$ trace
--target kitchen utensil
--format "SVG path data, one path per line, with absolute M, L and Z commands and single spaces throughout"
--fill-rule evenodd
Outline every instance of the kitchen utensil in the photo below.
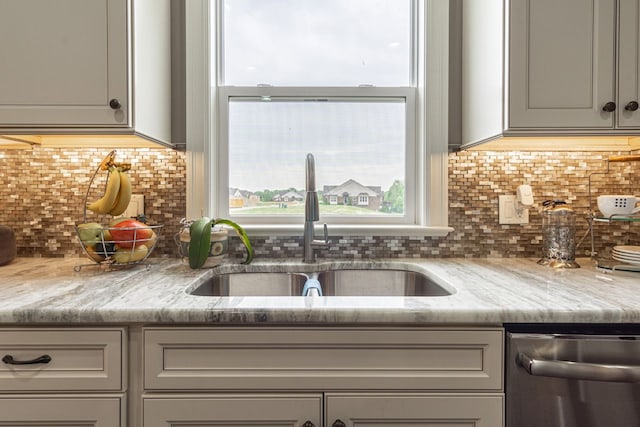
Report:
M 0 225 L 0 266 L 7 264 L 13 260 L 16 256 L 17 251 L 16 246 L 16 240 L 14 231 L 8 226 Z
M 640 197 L 629 195 L 602 195 L 597 198 L 598 208 L 604 217 L 610 217 L 616 215 L 631 215 L 640 212 L 640 207 L 636 207 L 636 204 L 640 201 Z
M 538 264 L 550 266 L 556 268 L 580 268 L 579 264 L 575 260 L 575 249 L 576 245 L 575 236 L 576 232 L 575 225 L 575 212 L 564 201 L 558 200 L 548 200 L 543 203 L 544 208 L 542 213 L 543 235 L 542 259 L 538 260 Z

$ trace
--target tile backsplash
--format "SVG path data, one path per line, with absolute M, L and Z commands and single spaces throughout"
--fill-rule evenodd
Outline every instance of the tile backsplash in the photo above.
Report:
M 588 227 L 586 219 L 589 210 L 588 183 L 591 174 L 592 196 L 600 194 L 640 194 L 639 163 L 612 163 L 607 175 L 605 158 L 618 152 L 460 152 L 449 154 L 449 224 L 456 230 L 445 237 L 369 237 L 331 236 L 331 246 L 318 257 L 367 258 L 384 257 L 539 257 L 541 252 L 542 230 L 540 210 L 545 199 L 563 199 L 571 204 L 578 217 L 578 240 L 587 234 Z M 84 212 L 82 204 L 92 175 L 109 150 L 102 149 L 34 148 L 28 151 L 16 150 L 0 151 L 0 224 L 8 225 L 16 231 L 19 256 L 77 256 L 82 252 L 75 238 L 74 224 L 82 222 Z M 145 211 L 150 220 L 165 225 L 155 255 L 177 256 L 171 236 L 179 229 L 179 221 L 186 213 L 185 154 L 168 149 L 117 149 L 117 160 L 133 164 L 131 176 L 135 193 L 145 195 Z M 530 223 L 526 225 L 498 225 L 498 195 L 514 194 L 519 183 L 532 185 L 535 205 L 530 209 Z M 640 224 L 597 224 L 596 229 L 596 250 L 603 251 L 615 244 L 640 244 Z M 252 237 L 257 257 L 302 257 L 302 241 L 299 237 Z M 232 257 L 243 257 L 241 243 L 234 238 L 231 245 Z M 577 250 L 579 257 L 588 253 L 592 241 L 587 236 Z M 103 185 L 104 174 L 99 174 L 91 189 Z
M 31 151 L 13 150 L 0 151 L 0 198 L 2 205 L 0 212 L 0 223 L 12 227 L 16 234 L 19 256 L 35 256 L 52 257 L 75 256 L 83 252 L 76 240 L 74 225 L 83 222 L 84 209 L 83 203 L 91 178 L 104 157 L 110 152 L 106 149 L 79 149 L 34 147 Z M 186 202 L 185 197 L 185 154 L 169 149 L 118 149 L 116 156 L 117 162 L 127 162 L 133 164 L 130 173 L 134 194 L 143 194 L 145 198 L 145 213 L 150 221 L 165 225 L 156 249 L 157 253 L 172 253 L 175 245 L 166 237 L 178 231 L 179 221 L 184 215 Z M 104 186 L 106 172 L 101 172 L 96 176 L 89 195 L 89 200 L 100 197 L 99 192 Z M 96 221 L 95 216 L 89 212 L 87 222 Z

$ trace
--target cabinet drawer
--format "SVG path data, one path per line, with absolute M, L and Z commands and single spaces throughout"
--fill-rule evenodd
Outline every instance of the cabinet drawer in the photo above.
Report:
M 124 426 L 124 399 L 120 396 L 76 396 L 72 395 L 54 396 L 46 396 L 42 395 L 34 396 L 6 396 L 0 395 L 0 424 L 5 426 L 52 427 L 50 426 L 115 427 Z
M 144 383 L 147 390 L 207 389 L 212 390 L 343 390 L 366 389 L 395 390 L 502 390 L 503 331 L 498 328 L 461 329 L 451 328 L 282 328 L 147 328 L 144 333 Z
M 123 349 L 125 341 L 125 329 L 88 328 L 84 329 L 27 328 L 5 328 L 0 331 L 0 391 L 46 391 L 119 390 L 123 389 Z M 38 359 L 41 363 L 27 364 L 13 364 Z M 42 361 L 43 356 L 47 356 L 51 359 Z

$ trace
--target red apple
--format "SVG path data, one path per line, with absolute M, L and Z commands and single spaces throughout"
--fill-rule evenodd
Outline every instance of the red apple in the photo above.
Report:
M 154 234 L 152 229 L 147 225 L 135 220 L 125 220 L 120 222 L 119 222 L 110 230 L 113 241 L 121 248 L 130 248 L 134 246 L 137 247 L 144 244 L 148 241 L 153 238 Z

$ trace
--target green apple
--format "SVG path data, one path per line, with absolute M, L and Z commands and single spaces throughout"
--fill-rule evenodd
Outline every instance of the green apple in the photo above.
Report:
M 101 241 L 102 237 L 101 237 L 103 229 L 102 225 L 98 223 L 84 223 L 77 226 L 78 236 L 85 246 L 85 247 L 93 245 Z

